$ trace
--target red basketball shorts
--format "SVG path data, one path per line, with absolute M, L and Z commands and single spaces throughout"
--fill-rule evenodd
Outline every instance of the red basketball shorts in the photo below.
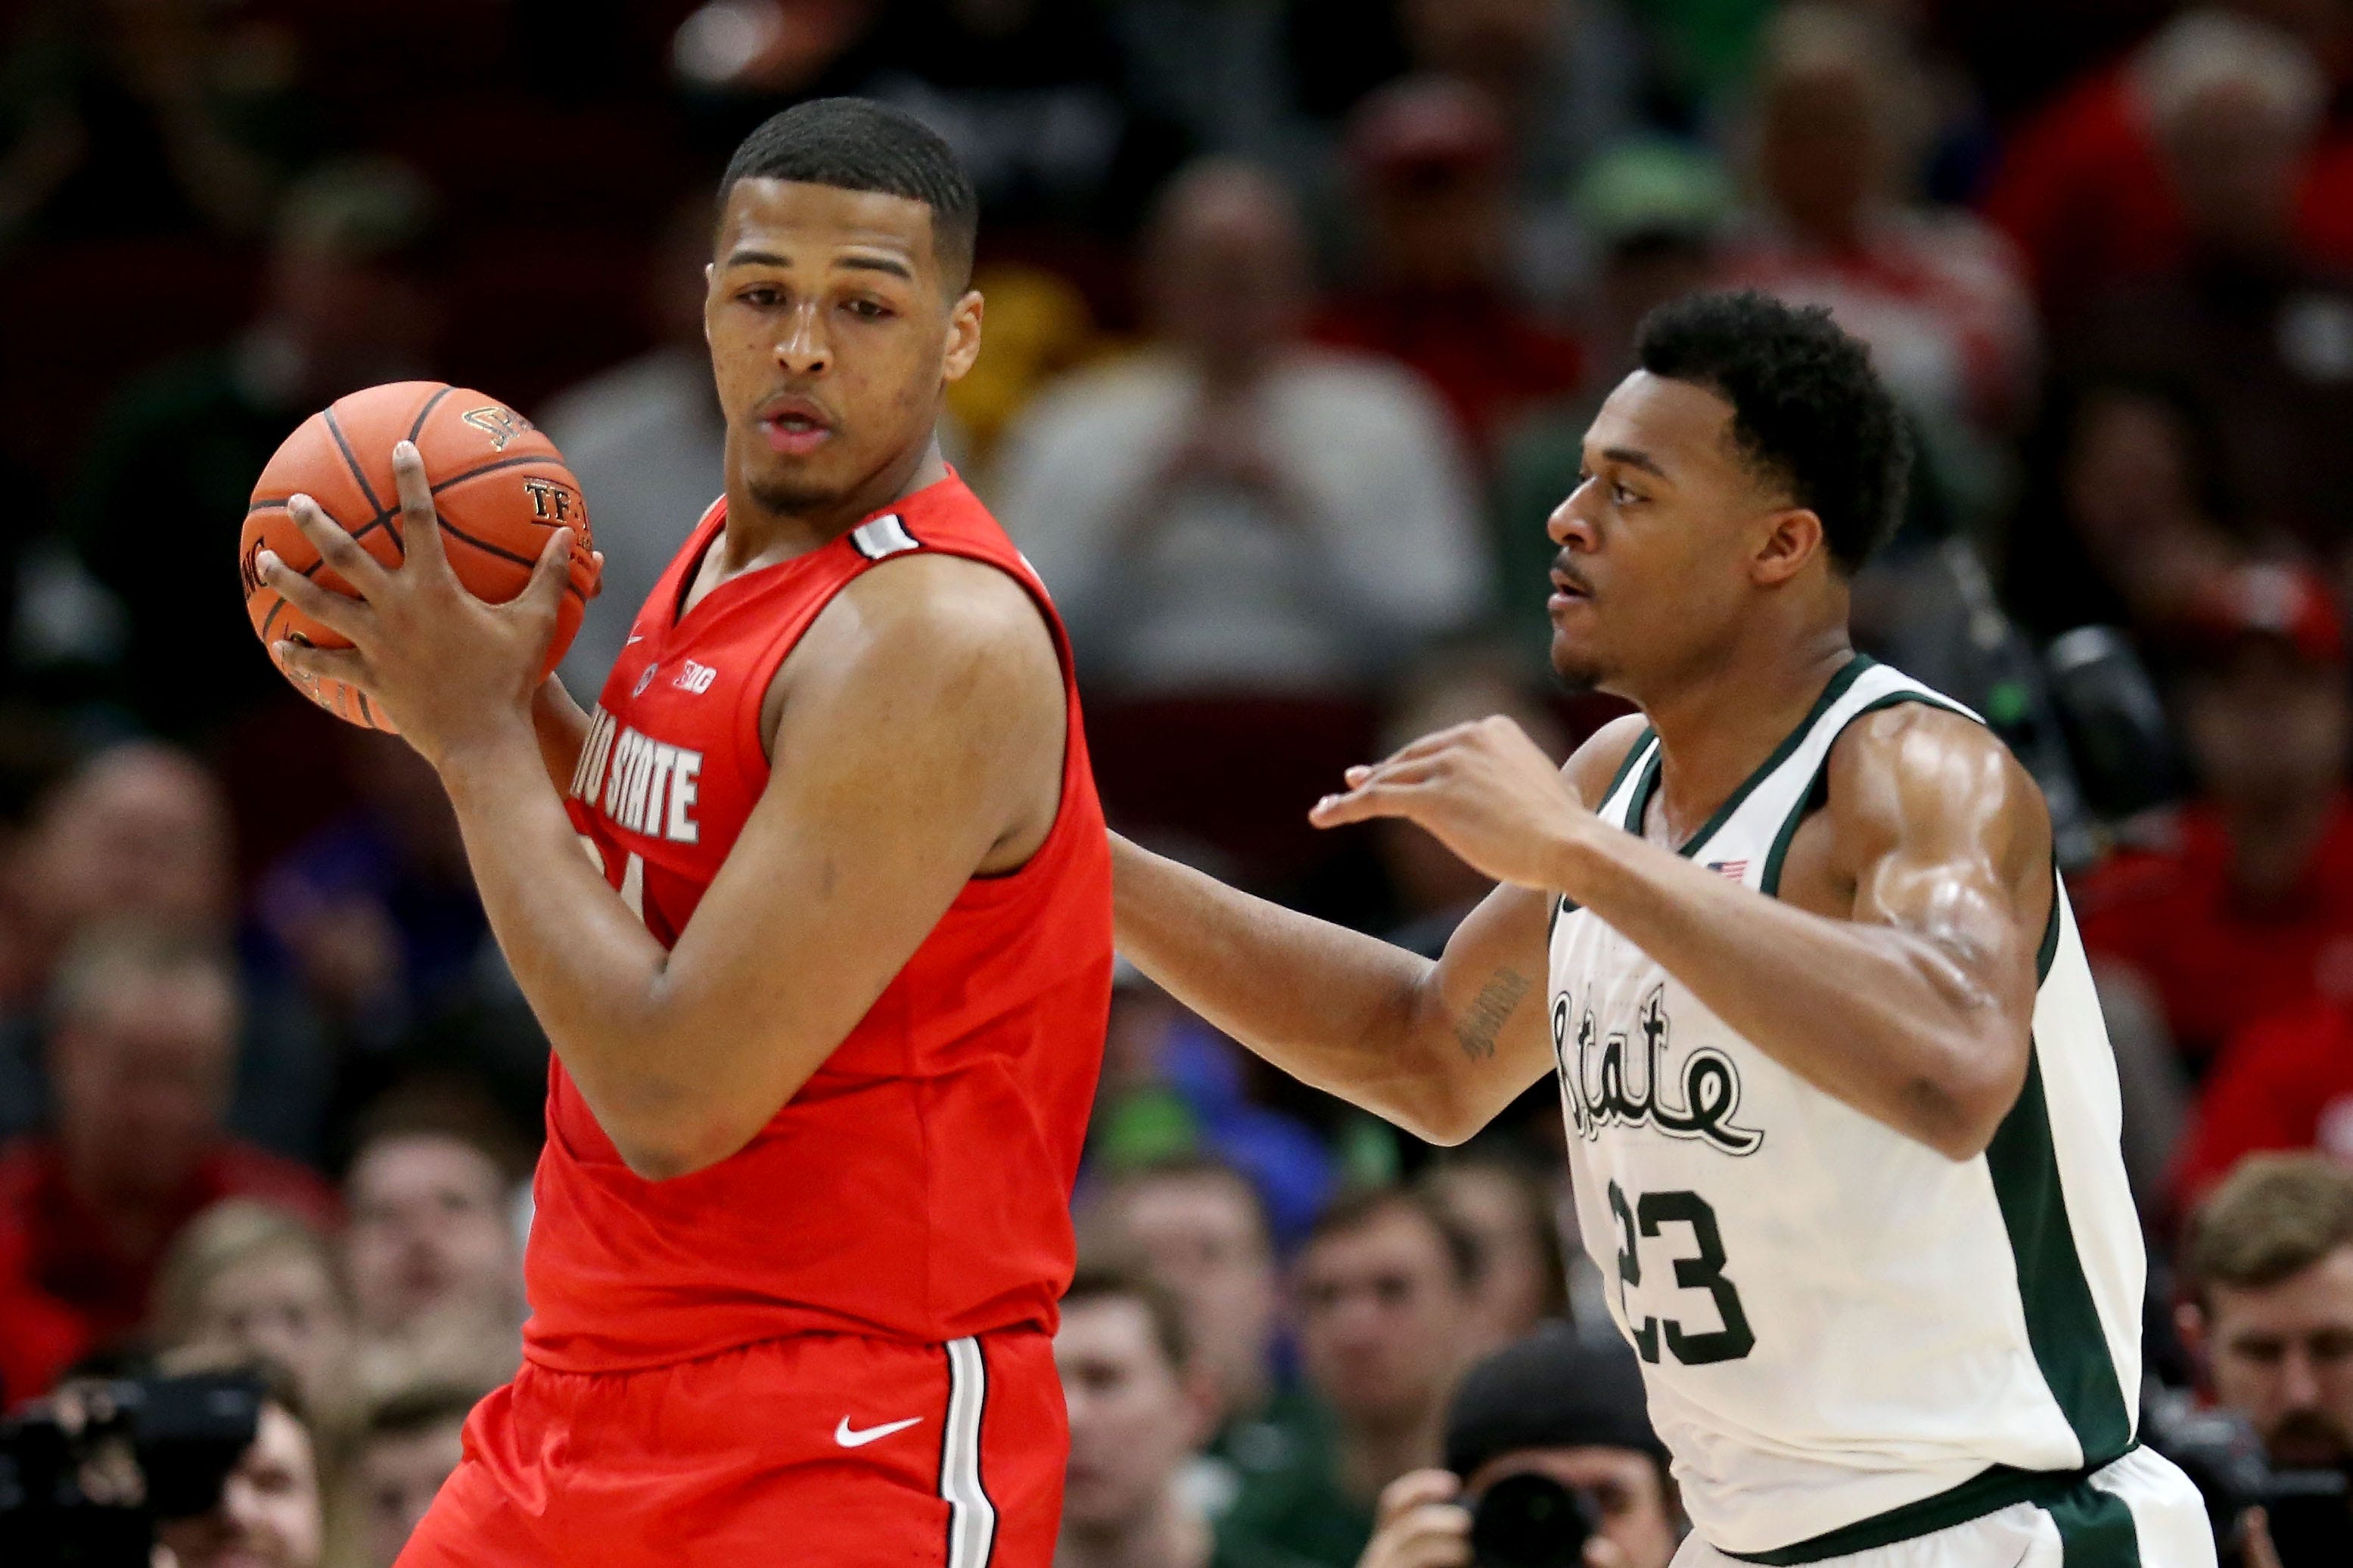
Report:
M 1068 1445 L 1064 1406 L 1047 1334 L 1019 1331 L 932 1346 L 845 1335 L 797 1335 L 681 1364 L 617 1373 L 582 1374 L 531 1366 L 477 1406 L 464 1430 L 464 1456 L 398 1560 L 398 1568 L 693 1568 L 774 1563 L 852 1568 L 1048 1568 L 1054 1552 Z

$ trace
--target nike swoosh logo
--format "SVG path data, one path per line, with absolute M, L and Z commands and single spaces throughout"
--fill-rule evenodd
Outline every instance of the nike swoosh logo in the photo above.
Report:
M 845 1415 L 840 1421 L 834 1435 L 837 1445 L 846 1448 L 856 1448 L 921 1424 L 923 1417 L 913 1417 L 861 1430 L 853 1430 Z
M 624 647 L 633 645 L 644 639 L 642 634 L 633 634 L 626 638 Z

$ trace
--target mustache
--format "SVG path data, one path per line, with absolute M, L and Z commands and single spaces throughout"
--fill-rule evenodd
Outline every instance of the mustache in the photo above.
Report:
M 1594 592 L 1589 581 L 1576 564 L 1570 552 L 1564 551 L 1557 555 L 1550 570 L 1551 577 L 1557 582 L 1564 583 L 1574 591 L 1590 596 Z

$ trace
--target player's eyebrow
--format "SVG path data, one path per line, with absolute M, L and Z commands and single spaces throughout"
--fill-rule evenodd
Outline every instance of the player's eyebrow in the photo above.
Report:
M 725 265 L 729 268 L 743 266 L 769 266 L 789 270 L 792 265 L 789 258 L 773 252 L 747 249 L 731 253 Z
M 1608 447 L 1600 455 L 1606 459 L 1641 470 L 1663 480 L 1671 478 L 1661 466 L 1647 454 L 1638 449 L 1620 447 Z
M 892 275 L 912 282 L 914 278 L 910 268 L 894 258 L 849 256 L 839 258 L 836 265 L 845 268 L 878 271 Z

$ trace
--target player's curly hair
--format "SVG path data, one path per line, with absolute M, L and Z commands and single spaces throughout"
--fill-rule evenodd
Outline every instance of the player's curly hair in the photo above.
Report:
M 956 291 L 969 282 L 980 205 L 972 181 L 955 152 L 940 135 L 905 110 L 862 98 L 835 97 L 809 100 L 770 117 L 747 135 L 731 157 L 718 189 L 722 206 L 739 179 L 765 178 L 893 195 L 924 203 L 932 209 L 934 241 L 943 276 Z
M 1834 323 L 1827 307 L 1796 307 L 1754 290 L 1694 294 L 1660 307 L 1646 316 L 1638 333 L 1638 363 L 1651 374 L 1702 385 L 1733 405 L 1732 436 L 1746 458 L 1820 519 L 1832 563 L 1845 572 L 1854 571 L 1892 533 L 1902 515 L 1913 455 L 1912 437 L 1902 412 L 1873 368 L 1866 347 Z

